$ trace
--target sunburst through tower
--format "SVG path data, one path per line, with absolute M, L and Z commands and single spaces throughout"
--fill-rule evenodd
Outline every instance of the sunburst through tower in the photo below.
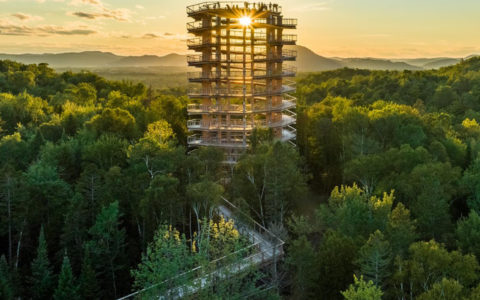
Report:
M 296 115 L 295 111 L 296 99 L 288 94 L 295 91 L 294 81 L 287 79 L 295 76 L 296 70 L 292 64 L 296 59 L 296 51 L 286 48 L 296 44 L 296 35 L 283 33 L 287 30 L 296 29 L 298 20 L 283 18 L 281 5 L 273 4 L 238 2 L 206 2 L 187 7 L 187 14 L 194 20 L 187 24 L 188 31 L 196 37 L 188 40 L 188 48 L 198 54 L 188 56 L 188 66 L 200 68 L 199 72 L 189 72 L 189 81 L 200 85 L 188 91 L 191 102 L 188 106 L 189 119 L 187 125 L 192 134 L 188 139 L 189 147 L 210 146 L 221 147 L 225 151 L 226 163 L 235 163 L 248 146 L 249 137 L 254 129 L 258 127 L 271 128 L 275 139 L 293 143 L 296 137 Z

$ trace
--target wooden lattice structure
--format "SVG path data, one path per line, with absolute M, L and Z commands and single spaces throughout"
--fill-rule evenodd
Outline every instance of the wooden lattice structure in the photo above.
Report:
M 286 79 L 295 76 L 296 71 L 293 66 L 287 66 L 287 61 L 296 61 L 296 51 L 283 48 L 288 45 L 296 45 L 296 35 L 283 33 L 287 30 L 296 29 L 297 19 L 285 19 L 282 14 L 282 8 L 276 4 L 270 4 L 228 1 L 230 2 L 206 2 L 187 7 L 187 14 L 194 20 L 187 24 L 188 32 L 196 36 L 188 41 L 188 48 L 198 54 L 188 56 L 188 65 L 199 68 L 199 72 L 189 73 L 189 81 L 200 85 L 188 91 L 192 102 L 188 107 L 189 121 L 188 128 L 193 134 L 188 139 L 189 147 L 208 146 L 222 147 L 225 151 L 228 163 L 235 163 L 238 157 L 248 146 L 248 138 L 255 126 L 272 128 L 275 138 L 293 143 L 296 137 L 295 123 L 297 118 L 294 110 L 296 106 L 296 99 L 287 93 L 295 91 L 294 82 Z

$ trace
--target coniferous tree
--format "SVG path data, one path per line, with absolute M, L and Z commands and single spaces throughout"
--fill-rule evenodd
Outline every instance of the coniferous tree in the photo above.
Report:
M 114 202 L 102 209 L 98 216 L 95 224 L 89 231 L 91 239 L 86 246 L 92 255 L 92 259 L 103 283 L 103 287 L 111 286 L 111 290 L 106 289 L 104 292 L 104 297 L 117 297 L 117 292 L 118 288 L 117 281 L 117 273 L 123 266 L 125 239 L 125 230 L 120 228 L 120 214 L 118 202 Z
M 56 300 L 75 300 L 80 299 L 78 295 L 78 287 L 75 283 L 75 281 L 68 256 L 65 254 L 62 265 L 60 273 L 58 280 L 58 285 L 54 292 L 53 299 Z
M 360 272 L 367 280 L 371 280 L 375 285 L 381 288 L 383 284 L 383 280 L 389 275 L 388 271 L 391 261 L 391 250 L 389 242 L 385 240 L 384 235 L 378 230 L 371 234 L 365 245 L 360 248 L 358 263 L 360 267 Z
M 4 255 L 2 255 L 0 259 L 0 299 L 3 299 L 8 300 L 13 299 L 14 295 L 14 293 L 11 279 L 10 272 L 8 264 Z
M 45 237 L 43 226 L 41 226 L 38 242 L 37 254 L 36 258 L 32 261 L 31 266 L 31 271 L 32 273 L 30 278 L 32 298 L 35 299 L 46 299 L 50 298 L 53 286 L 54 277 L 50 263 L 48 257 L 47 243 Z
M 355 268 L 354 263 L 358 250 L 353 240 L 345 236 L 338 232 L 330 231 L 325 234 L 324 239 L 318 250 L 316 259 L 318 274 L 318 279 L 316 285 L 316 292 L 319 298 L 327 300 L 335 299 L 339 299 L 340 295 L 339 291 L 347 288 L 352 281 L 351 274 L 353 274 Z
M 287 262 L 290 266 L 292 270 L 292 274 L 294 298 L 303 299 L 314 297 L 315 293 L 314 293 L 318 275 L 315 269 L 314 260 L 315 262 L 315 252 L 311 243 L 304 234 L 297 239 L 292 241 L 289 248 Z
M 95 271 L 93 267 L 88 249 L 86 249 L 83 259 L 82 264 L 81 271 L 79 279 L 79 293 L 83 299 L 99 299 L 99 288 L 97 280 Z

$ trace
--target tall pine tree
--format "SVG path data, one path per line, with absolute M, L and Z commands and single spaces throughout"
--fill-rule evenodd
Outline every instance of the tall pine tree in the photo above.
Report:
M 85 252 L 82 263 L 81 271 L 79 279 L 79 293 L 83 299 L 99 299 L 99 290 L 98 283 L 96 277 L 96 273 L 92 265 L 92 264 L 88 249 L 86 249 Z
M 361 274 L 368 280 L 371 280 L 377 286 L 381 288 L 383 283 L 384 278 L 388 275 L 388 268 L 392 260 L 390 244 L 385 239 L 383 234 L 378 230 L 371 234 L 367 242 L 360 249 L 358 263 L 360 267 Z
M 39 239 L 36 258 L 32 261 L 31 266 L 31 270 L 32 272 L 30 280 L 31 285 L 32 299 L 47 299 L 51 298 L 51 294 L 53 285 L 54 278 L 48 257 L 47 243 L 45 237 L 43 225 L 40 230 Z
M 2 255 L 0 259 L 0 299 L 4 299 L 7 300 L 13 299 L 14 295 L 11 279 L 10 272 L 8 264 L 4 255 Z
M 118 271 L 122 269 L 124 262 L 125 255 L 124 251 L 125 241 L 125 229 L 120 229 L 120 214 L 118 202 L 114 202 L 102 209 L 97 217 L 95 225 L 90 228 L 89 232 L 91 239 L 86 246 L 92 255 L 92 259 L 99 274 L 99 278 L 102 282 L 103 287 L 111 286 L 111 291 L 104 290 L 103 298 L 117 298 L 118 287 L 117 282 Z
M 69 259 L 66 253 L 65 254 L 62 265 L 58 281 L 58 285 L 54 293 L 54 300 L 75 300 L 80 299 L 78 292 L 78 286 L 76 286 L 75 281 Z

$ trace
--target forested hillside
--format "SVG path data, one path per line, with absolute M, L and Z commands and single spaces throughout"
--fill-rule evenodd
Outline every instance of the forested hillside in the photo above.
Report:
M 345 69 L 309 75 L 300 80 L 298 92 L 300 100 L 298 145 L 311 175 L 310 187 L 320 194 L 331 193 L 327 202 L 320 205 L 310 217 L 295 216 L 290 223 L 291 235 L 288 261 L 291 266 L 293 298 L 341 299 L 340 291 L 345 290 L 357 274 L 358 282 L 342 295 L 348 299 L 379 299 L 382 292 L 384 299 L 477 299 L 480 293 L 480 272 L 478 263 L 480 244 L 480 131 L 480 58 L 472 58 L 457 65 L 436 71 L 392 72 Z M 371 279 L 374 285 L 366 284 Z
M 223 153 L 215 149 L 201 148 L 187 155 L 186 106 L 188 101 L 183 89 L 153 91 L 142 84 L 108 81 L 92 73 L 56 73 L 46 65 L 26 65 L 0 60 L 0 298 L 49 299 L 111 299 L 157 283 L 244 247 L 247 243 L 231 223 L 215 216 L 213 209 L 223 195 L 286 241 L 286 257 L 280 268 L 276 288 L 260 293 L 263 270 L 253 270 L 204 290 L 195 298 L 210 299 L 265 298 L 312 299 L 442 299 L 480 299 L 480 157 L 480 58 L 473 58 L 453 66 L 434 71 L 374 71 L 345 69 L 305 75 L 298 79 L 298 148 L 272 140 L 271 133 L 260 129 L 251 136 L 251 148 L 233 169 L 222 168 Z M 313 205 L 317 208 L 308 214 L 305 205 Z

